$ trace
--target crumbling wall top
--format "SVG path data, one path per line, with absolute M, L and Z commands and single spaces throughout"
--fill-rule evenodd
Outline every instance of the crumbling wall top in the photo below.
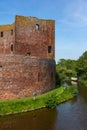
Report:
M 32 16 L 29 17 L 16 15 L 15 20 L 16 20 L 18 25 L 21 26 L 29 26 L 29 23 L 31 27 L 34 23 L 35 22 L 39 22 L 40 24 L 40 22 L 47 25 L 49 24 L 50 25 L 54 25 L 55 21 L 56 20 L 52 20 L 48 19 L 49 20 L 45 19 L 39 19 L 36 17 L 30 17 Z
M 5 31 L 12 30 L 14 28 L 15 24 L 13 22 L 13 24 L 1 25 L 0 26 L 0 31 Z

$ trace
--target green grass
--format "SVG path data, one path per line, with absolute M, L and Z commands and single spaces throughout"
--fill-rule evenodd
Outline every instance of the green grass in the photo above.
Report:
M 32 96 L 32 98 L 26 98 L 11 100 L 0 101 L 0 115 L 10 114 L 14 113 L 18 112 L 17 113 L 29 110 L 32 110 L 44 107 L 46 106 L 45 100 L 46 102 L 47 98 L 53 94 L 56 95 L 58 102 L 58 104 L 67 100 L 71 99 L 74 95 L 75 91 L 76 93 L 77 91 L 76 87 L 72 87 L 66 88 L 62 86 L 60 87 L 55 89 L 47 93 L 36 97 L 36 100 L 34 100 Z

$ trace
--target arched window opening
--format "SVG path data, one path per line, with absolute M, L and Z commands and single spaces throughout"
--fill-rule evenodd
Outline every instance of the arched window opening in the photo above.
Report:
M 35 27 L 36 30 L 39 30 L 39 24 L 36 24 Z
M 11 44 L 11 52 L 13 52 L 13 44 Z
M 1 37 L 3 37 L 3 32 L 1 32 Z

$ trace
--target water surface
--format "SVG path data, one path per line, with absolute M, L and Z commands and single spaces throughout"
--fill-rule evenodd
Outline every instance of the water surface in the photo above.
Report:
M 71 100 L 67 102 L 60 105 L 55 109 L 50 110 L 46 109 L 42 109 L 35 111 L 22 114 L 15 115 L 3 117 L 0 118 L 0 130 L 87 130 L 87 88 L 85 88 L 79 87 L 79 93 L 78 97 Z

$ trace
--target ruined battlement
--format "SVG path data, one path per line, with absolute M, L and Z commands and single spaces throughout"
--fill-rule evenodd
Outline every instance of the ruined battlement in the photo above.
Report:
M 9 24 L 7 25 L 0 25 L 0 32 L 10 31 L 14 29 L 15 25 L 16 24 Z
M 16 16 L 15 19 L 14 23 L 10 25 L 4 25 L 0 26 L 0 54 L 18 54 L 22 55 L 37 56 L 43 58 L 47 58 L 54 59 L 55 55 L 55 40 L 55 21 L 53 20 L 47 20 L 39 19 L 35 17 L 34 17 Z

